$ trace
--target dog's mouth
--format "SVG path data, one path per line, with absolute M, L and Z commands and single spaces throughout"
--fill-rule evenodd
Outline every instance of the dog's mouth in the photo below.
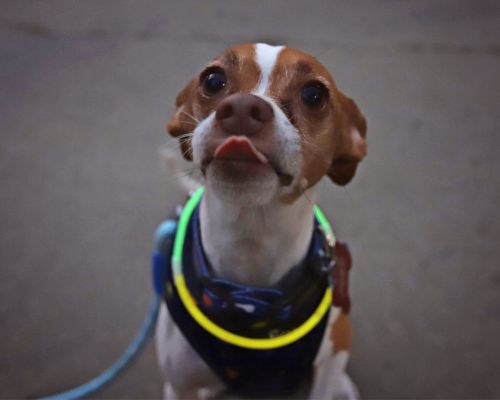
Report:
M 214 161 L 234 177 L 242 177 L 246 175 L 250 175 L 255 177 L 260 174 L 272 171 L 277 175 L 281 185 L 288 186 L 292 184 L 293 180 L 293 176 L 283 171 L 275 162 L 256 147 L 248 137 L 244 136 L 233 136 L 227 138 L 225 141 L 218 145 L 212 155 L 208 155 L 202 162 L 202 171 L 205 172 L 210 163 Z
M 215 149 L 213 160 L 223 161 L 252 163 L 265 165 L 269 163 L 267 157 L 255 147 L 255 146 L 246 136 L 231 136 Z

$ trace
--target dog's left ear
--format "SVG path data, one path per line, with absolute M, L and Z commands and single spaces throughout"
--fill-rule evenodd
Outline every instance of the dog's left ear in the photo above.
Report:
M 363 160 L 367 152 L 366 135 L 367 127 L 366 120 L 353 100 L 337 91 L 336 95 L 335 110 L 335 133 L 337 136 L 336 146 L 331 165 L 327 172 L 332 181 L 339 185 L 345 185 L 351 181 L 355 174 L 358 163 Z
M 174 137 L 178 137 L 184 135 L 193 131 L 194 127 L 194 120 L 188 116 L 193 114 L 193 111 L 188 106 L 190 98 L 194 95 L 195 90 L 197 86 L 197 79 L 192 79 L 179 93 L 176 98 L 176 108 L 175 112 L 168 123 L 166 127 L 167 132 Z M 181 149 L 184 157 L 189 160 L 192 160 L 191 143 L 191 139 L 185 139 L 180 141 Z

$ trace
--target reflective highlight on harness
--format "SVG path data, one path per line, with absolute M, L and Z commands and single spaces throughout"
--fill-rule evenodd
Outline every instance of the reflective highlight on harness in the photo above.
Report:
M 183 304 L 193 319 L 207 331 L 219 339 L 233 345 L 245 348 L 259 350 L 265 350 L 282 347 L 292 343 L 302 338 L 313 329 L 322 319 L 329 309 L 332 301 L 332 289 L 328 287 L 319 305 L 309 318 L 297 328 L 278 336 L 270 338 L 251 338 L 235 334 L 217 325 L 201 312 L 186 285 L 182 270 L 182 258 L 184 242 L 189 221 L 194 210 L 201 200 L 204 190 L 203 186 L 193 194 L 187 202 L 181 214 L 175 239 L 172 260 L 172 266 L 174 278 L 174 283 L 176 287 L 180 298 Z M 335 240 L 330 224 L 319 208 L 315 204 L 314 209 L 314 214 L 327 237 L 328 241 L 334 244 Z

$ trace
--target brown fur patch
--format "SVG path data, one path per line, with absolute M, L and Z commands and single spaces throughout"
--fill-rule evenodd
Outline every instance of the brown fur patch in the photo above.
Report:
M 340 351 L 345 350 L 349 350 L 351 346 L 352 338 L 352 328 L 350 319 L 348 315 L 341 312 L 337 318 L 331 326 L 330 339 L 332 343 L 333 347 L 333 352 L 334 354 Z
M 354 174 L 358 163 L 363 158 L 366 151 L 365 137 L 366 133 L 366 123 L 361 113 L 354 102 L 338 90 L 332 77 L 323 65 L 316 59 L 310 55 L 294 49 L 286 48 L 280 52 L 271 77 L 268 94 L 280 104 L 291 121 L 300 133 L 304 160 L 302 174 L 308 183 L 308 188 L 316 183 L 327 173 L 335 183 L 342 185 L 348 183 Z M 300 94 L 303 86 L 313 81 L 318 81 L 327 86 L 329 97 L 327 103 L 320 109 L 311 109 L 302 103 Z M 353 127 L 359 134 L 353 133 Z
M 326 69 L 312 56 L 294 49 L 284 48 L 279 54 L 270 79 L 268 94 L 281 105 L 294 125 L 300 133 L 304 160 L 302 176 L 306 178 L 309 187 L 318 182 L 332 163 L 332 156 L 335 146 L 335 138 L 333 134 L 334 116 L 334 111 L 332 94 L 335 83 Z M 304 85 L 313 81 L 320 81 L 327 86 L 329 93 L 329 98 L 326 104 L 319 109 L 312 110 L 301 102 L 301 91 Z

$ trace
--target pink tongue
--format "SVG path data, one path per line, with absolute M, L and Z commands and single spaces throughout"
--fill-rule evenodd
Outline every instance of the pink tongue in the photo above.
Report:
M 227 139 L 215 150 L 214 157 L 217 160 L 231 161 L 254 162 L 266 164 L 268 161 L 264 154 L 258 151 L 249 139 L 244 136 L 232 136 Z

